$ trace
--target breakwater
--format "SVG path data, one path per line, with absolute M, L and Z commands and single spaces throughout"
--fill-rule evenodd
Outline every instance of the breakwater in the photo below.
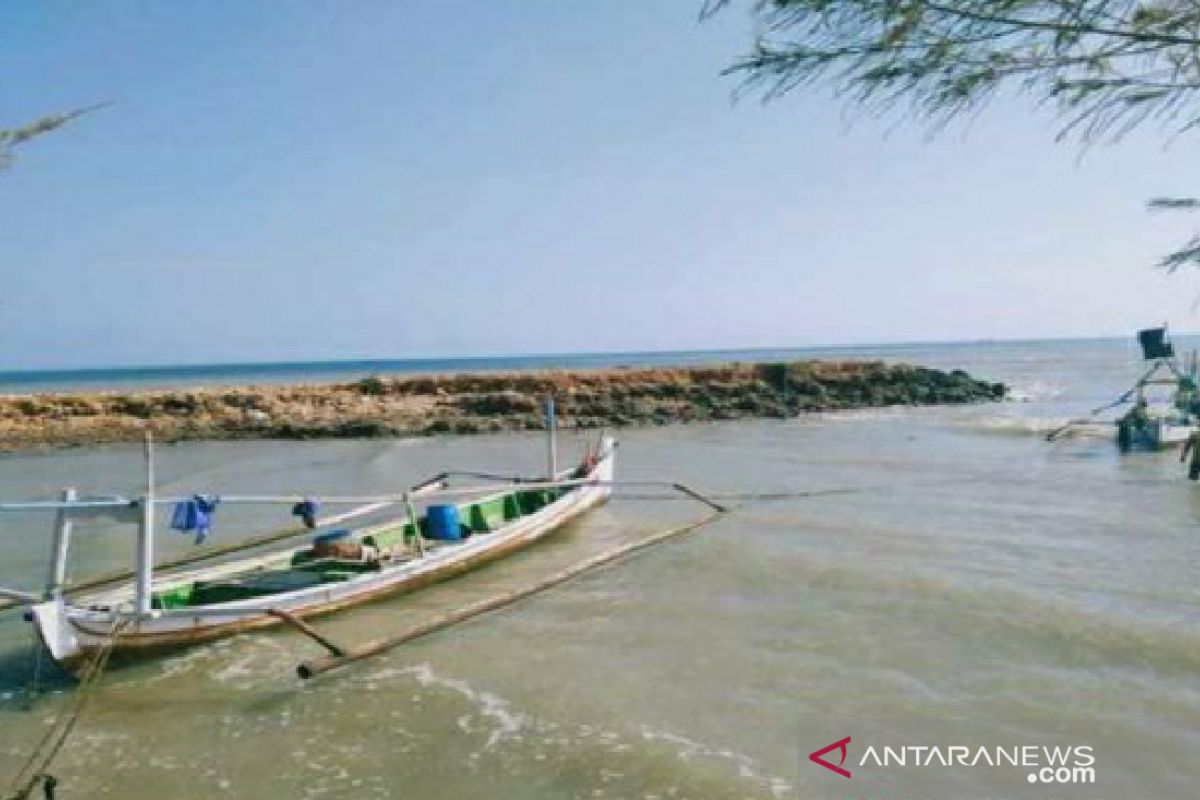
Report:
M 444 375 L 377 376 L 343 383 L 191 389 L 13 395 L 0 397 L 0 450 L 137 441 L 149 430 L 163 441 L 242 439 L 291 439 L 463 434 L 542 428 L 540 400 L 549 393 L 557 399 L 561 425 L 576 428 L 622 427 L 754 418 L 785 418 L 808 412 L 890 406 L 976 403 L 1003 399 L 1005 386 L 979 380 L 959 370 L 947 371 L 870 361 L 802 361 L 785 363 L 557 371 L 497 372 Z

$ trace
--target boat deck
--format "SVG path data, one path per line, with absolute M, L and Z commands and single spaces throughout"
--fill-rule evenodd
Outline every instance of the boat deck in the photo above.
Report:
M 173 584 L 168 578 L 152 596 L 152 607 L 161 610 L 183 609 L 239 601 L 303 589 L 322 584 L 336 584 L 405 564 L 443 549 L 464 546 L 476 535 L 482 536 L 540 510 L 561 497 L 565 489 L 519 489 L 456 505 L 464 537 L 458 540 L 430 539 L 428 515 L 417 515 L 416 527 L 406 519 L 397 519 L 357 530 L 346 531 L 343 541 L 361 548 L 363 554 L 360 558 L 331 557 L 317 551 L 315 542 L 268 558 L 259 558 L 233 565 L 228 573 L 203 579 L 187 577 Z M 331 533 L 328 529 L 316 535 Z

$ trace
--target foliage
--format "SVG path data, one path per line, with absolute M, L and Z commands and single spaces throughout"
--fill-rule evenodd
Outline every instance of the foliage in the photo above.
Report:
M 47 116 L 22 126 L 9 129 L 0 129 L 0 169 L 12 162 L 12 148 L 44 134 L 54 131 L 85 114 L 110 104 L 104 103 L 70 111 L 65 113 Z
M 899 110 L 937 126 L 980 107 L 1002 90 L 1020 91 L 1064 114 L 1059 138 L 1076 137 L 1087 143 L 1101 137 L 1117 138 L 1146 121 L 1156 121 L 1176 136 L 1200 125 L 1200 3 L 1195 0 L 754 0 L 749 9 L 757 28 L 754 48 L 725 71 L 743 78 L 742 88 L 772 100 L 819 78 L 831 82 L 837 94 L 856 105 L 879 110 Z M 1199 236 L 1160 262 L 1169 270 L 1200 261 Z M 1153 209 L 1200 209 L 1196 200 L 1162 199 L 1150 202 Z M 706 0 L 704 16 L 736 3 L 732 0 Z
M 1189 264 L 1200 264 L 1200 235 L 1195 235 L 1185 245 L 1168 254 L 1160 260 L 1159 265 L 1169 272 L 1173 272 Z M 1200 210 L 1200 199 L 1190 198 L 1156 198 L 1149 201 L 1148 206 L 1151 211 L 1191 211 Z
M 756 0 L 751 12 L 759 28 L 754 49 L 727 70 L 745 78 L 747 88 L 758 89 L 772 99 L 818 77 L 830 78 L 839 93 L 857 103 L 886 107 L 908 102 L 908 110 L 937 124 L 979 106 L 1007 84 L 1029 93 L 1037 100 L 1054 104 L 1067 115 L 1062 135 L 1078 134 L 1087 141 L 1101 134 L 1119 135 L 1147 119 L 1155 118 L 1182 131 L 1200 122 L 1200 4 L 1188 0 L 838 0 Z M 731 4 L 733 0 L 708 0 L 706 15 Z

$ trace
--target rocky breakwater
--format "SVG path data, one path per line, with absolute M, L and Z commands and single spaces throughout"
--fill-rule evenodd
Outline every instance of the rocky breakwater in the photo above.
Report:
M 975 379 L 963 372 L 869 362 L 806 362 L 666 368 L 622 368 L 582 371 L 495 372 L 436 376 L 371 377 L 351 383 L 0 396 L 0 449 L 139 441 L 148 429 L 164 441 L 270 438 L 302 439 L 480 433 L 541 428 L 540 398 L 553 393 L 563 427 L 594 428 L 698 422 L 752 418 L 785 418 L 808 412 L 888 406 L 976 403 L 1003 399 L 1005 386 Z

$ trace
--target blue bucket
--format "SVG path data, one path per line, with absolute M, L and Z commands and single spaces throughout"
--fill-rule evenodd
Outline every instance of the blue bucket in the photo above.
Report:
M 462 529 L 457 505 L 432 505 L 427 508 L 426 515 L 427 524 L 425 534 L 428 539 L 451 541 L 462 539 Z
M 314 545 L 326 544 L 348 538 L 351 534 L 350 529 L 334 529 L 315 536 L 313 541 Z

